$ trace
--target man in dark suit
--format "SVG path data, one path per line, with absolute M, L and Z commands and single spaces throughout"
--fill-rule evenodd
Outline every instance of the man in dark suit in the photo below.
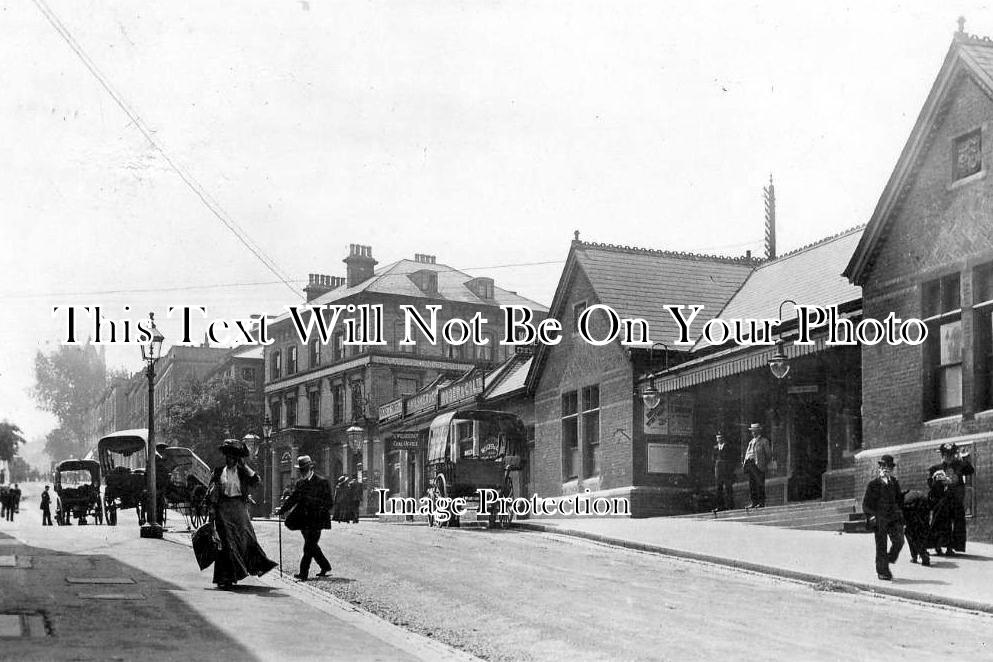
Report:
M 904 496 L 894 475 L 895 463 L 891 455 L 882 455 L 878 463 L 880 473 L 868 483 L 862 504 L 869 528 L 874 531 L 876 553 L 875 560 L 877 575 L 881 580 L 892 580 L 892 575 L 888 566 L 896 561 L 904 542 L 904 531 L 903 508 Z M 887 551 L 887 540 L 891 547 Z
M 738 457 L 737 450 L 725 441 L 722 434 L 718 433 L 716 437 L 716 443 L 714 447 L 714 471 L 716 487 L 715 504 L 714 512 L 734 509 L 733 486 Z
M 293 576 L 300 581 L 307 581 L 312 560 L 317 562 L 321 569 L 317 577 L 327 576 L 331 569 L 331 565 L 320 548 L 319 542 L 323 529 L 330 528 L 330 511 L 333 504 L 331 489 L 326 479 L 314 472 L 314 463 L 308 455 L 301 455 L 298 459 L 298 467 L 301 477 L 296 483 L 293 491 L 280 508 L 279 513 L 284 514 L 296 507 L 289 519 L 297 522 L 304 539 L 303 555 L 300 562 L 299 573 Z

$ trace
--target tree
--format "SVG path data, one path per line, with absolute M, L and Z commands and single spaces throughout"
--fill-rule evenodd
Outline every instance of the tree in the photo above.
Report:
M 63 346 L 47 355 L 37 351 L 35 359 L 35 373 L 36 383 L 32 391 L 33 396 L 41 408 L 52 413 L 58 418 L 60 426 L 47 437 L 45 449 L 52 458 L 78 457 L 92 440 L 86 438 L 87 431 L 86 418 L 96 398 L 100 396 L 107 384 L 107 378 L 105 362 L 94 346 L 86 342 L 85 346 Z
M 166 406 L 162 429 L 163 437 L 172 443 L 192 448 L 195 453 L 211 465 L 220 463 L 224 458 L 217 449 L 221 442 L 226 438 L 240 439 L 250 432 L 258 434 L 260 423 L 260 405 L 251 399 L 248 387 L 245 383 L 235 380 L 215 380 L 207 382 L 191 378 L 170 401 Z
M 17 453 L 18 445 L 26 443 L 26 441 L 21 435 L 21 431 L 19 427 L 5 419 L 0 425 L 0 460 L 10 462 Z
M 66 459 L 84 457 L 92 444 L 83 437 L 79 437 L 64 427 L 60 426 L 49 432 L 45 439 L 45 450 L 48 455 L 58 461 Z

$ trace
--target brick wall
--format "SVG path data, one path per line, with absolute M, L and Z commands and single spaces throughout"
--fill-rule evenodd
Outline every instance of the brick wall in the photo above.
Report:
M 572 314 L 574 304 L 583 300 L 589 305 L 597 303 L 591 285 L 578 268 L 562 315 L 563 339 L 558 345 L 548 347 L 542 372 L 535 393 L 534 410 L 536 434 L 532 479 L 535 490 L 542 496 L 554 496 L 586 490 L 606 490 L 632 485 L 633 401 L 633 379 L 631 365 L 625 350 L 615 344 L 599 347 L 591 345 L 572 332 L 574 325 Z M 562 443 L 561 394 L 594 384 L 600 386 L 600 439 L 601 475 L 564 482 L 562 472 Z M 598 331 L 597 318 L 593 316 L 594 332 Z
M 919 489 L 924 486 L 926 468 L 938 460 L 936 449 L 943 440 L 971 439 L 976 441 L 976 524 L 979 531 L 989 528 L 989 511 L 993 509 L 993 493 L 986 485 L 992 470 L 988 437 L 993 437 L 993 416 L 977 412 L 973 391 L 973 358 L 976 347 L 972 311 L 971 273 L 974 266 L 993 259 L 993 223 L 989 222 L 993 205 L 993 176 L 975 176 L 965 181 L 952 183 L 952 149 L 955 138 L 982 126 L 983 171 L 993 170 L 993 128 L 984 122 L 993 115 L 993 102 L 968 77 L 962 77 L 952 86 L 943 116 L 937 121 L 900 203 L 892 213 L 863 288 L 865 316 L 883 320 L 891 311 L 901 318 L 922 317 L 921 283 L 949 273 L 961 273 L 963 352 L 963 414 L 932 420 L 924 405 L 924 378 L 927 367 L 923 347 L 877 345 L 863 347 L 863 447 L 877 451 L 860 455 L 854 476 L 856 493 L 860 498 L 866 482 L 873 474 L 882 448 L 896 456 L 903 487 Z

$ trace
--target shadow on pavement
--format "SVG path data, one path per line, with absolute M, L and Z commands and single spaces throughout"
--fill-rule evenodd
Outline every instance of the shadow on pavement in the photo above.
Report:
M 4 638 L 2 657 L 19 661 L 106 660 L 110 651 L 115 659 L 143 659 L 188 661 L 200 659 L 257 659 L 254 653 L 226 632 L 212 624 L 206 613 L 191 606 L 181 596 L 190 594 L 188 586 L 166 581 L 143 571 L 139 562 L 126 563 L 105 554 L 82 554 L 10 542 L 4 544 L 4 551 L 30 563 L 0 570 L 0 614 L 41 614 L 45 625 L 43 632 L 24 632 L 24 636 Z M 266 595 L 270 588 L 245 586 L 253 595 Z M 85 583 L 85 579 L 104 579 L 104 583 Z M 0 540 L 11 540 L 8 536 L 0 534 Z M 105 583 L 109 579 L 120 581 L 125 583 Z M 239 600 L 236 590 L 230 599 Z

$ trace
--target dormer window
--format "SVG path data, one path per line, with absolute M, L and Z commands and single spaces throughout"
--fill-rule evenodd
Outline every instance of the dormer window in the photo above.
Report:
M 952 181 L 958 181 L 982 171 L 982 154 L 981 129 L 977 129 L 955 139 L 953 146 Z
M 494 298 L 494 282 L 492 278 L 480 277 L 466 282 L 466 286 L 477 296 L 482 299 L 491 300 Z
M 437 295 L 438 291 L 437 278 L 437 272 L 433 270 L 420 270 L 409 275 L 409 277 L 424 293 L 432 296 Z

